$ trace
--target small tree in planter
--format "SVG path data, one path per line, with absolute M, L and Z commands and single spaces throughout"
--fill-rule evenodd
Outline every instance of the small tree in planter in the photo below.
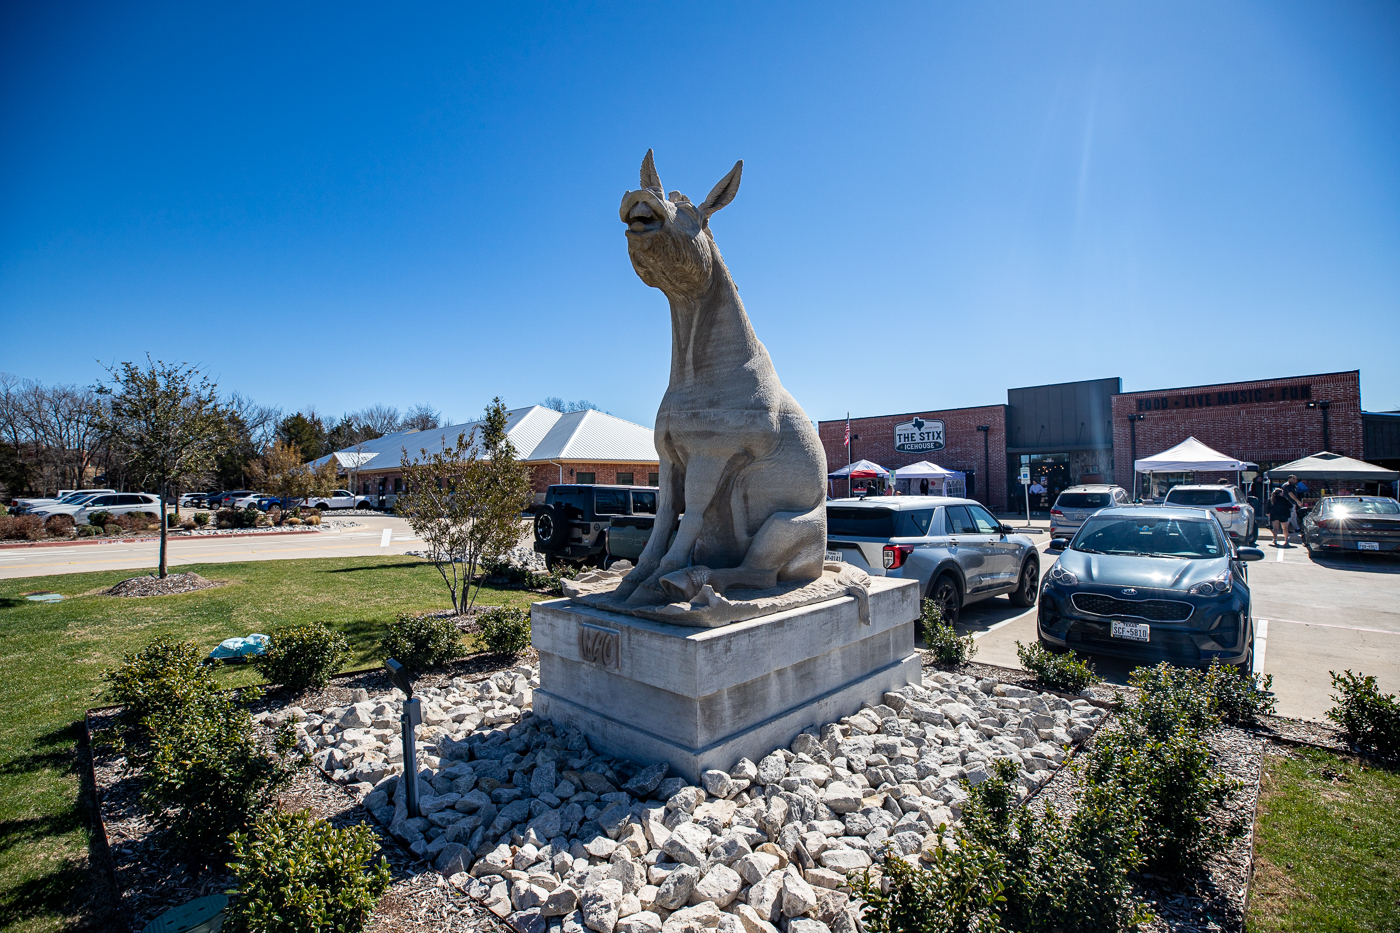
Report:
M 397 511 L 406 518 L 416 535 L 424 541 L 429 555 L 448 587 L 456 614 L 468 612 L 476 599 L 470 585 L 483 558 L 506 551 L 518 541 L 521 511 L 529 504 L 531 493 L 528 468 L 516 459 L 516 453 L 506 434 L 507 416 L 499 396 L 487 407 L 478 445 L 475 432 L 459 435 L 455 445 L 435 454 L 423 449 L 415 461 L 404 448 L 400 462 L 406 490 L 397 498 Z

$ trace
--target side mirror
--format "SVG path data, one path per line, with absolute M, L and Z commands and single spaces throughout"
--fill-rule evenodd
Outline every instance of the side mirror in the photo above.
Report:
M 1243 561 L 1260 561 L 1266 558 L 1265 552 L 1261 548 L 1245 546 L 1237 549 L 1238 558 Z
M 999 533 L 1002 535 L 1006 535 L 1014 533 L 1014 529 L 1010 526 L 1005 524 L 999 524 Z
M 1048 550 L 1054 552 L 1061 552 L 1067 549 L 1069 545 L 1069 539 L 1061 537 L 1051 538 Z

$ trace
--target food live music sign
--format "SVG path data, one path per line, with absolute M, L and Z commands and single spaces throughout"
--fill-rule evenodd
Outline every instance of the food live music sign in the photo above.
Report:
M 901 452 L 918 452 L 939 450 L 945 448 L 945 426 L 942 420 L 926 420 L 917 417 L 912 420 L 896 424 L 894 429 L 895 437 L 895 450 Z
M 1268 388 L 1256 388 L 1144 398 L 1136 399 L 1137 411 L 1152 411 L 1210 407 L 1220 407 L 1244 404 L 1311 399 L 1311 384 Z

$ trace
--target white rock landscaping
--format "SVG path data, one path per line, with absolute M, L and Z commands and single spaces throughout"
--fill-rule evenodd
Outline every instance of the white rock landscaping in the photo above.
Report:
M 528 933 L 695 933 L 700 930 L 742 933 L 855 933 L 857 913 L 845 878 L 891 856 L 914 859 L 940 842 L 939 826 L 957 822 L 966 793 L 960 782 L 977 783 L 989 777 L 989 762 L 1002 758 L 1018 762 L 1022 798 L 1049 780 L 1068 752 L 1091 734 L 1105 713 L 1091 703 L 955 674 L 932 673 L 926 686 L 907 686 L 837 722 L 808 728 L 785 749 L 703 774 L 700 787 L 667 775 L 665 764 L 647 766 L 595 753 L 582 733 L 556 728 L 530 711 L 538 670 L 522 665 L 474 683 L 460 679 L 421 692 L 424 725 L 418 729 L 421 816 L 407 817 L 398 719 L 404 697 L 398 690 L 374 697 L 359 689 L 352 705 L 311 712 L 289 707 L 279 717 L 295 716 L 299 745 L 324 771 L 359 794 L 365 806 L 402 844 L 519 929 Z

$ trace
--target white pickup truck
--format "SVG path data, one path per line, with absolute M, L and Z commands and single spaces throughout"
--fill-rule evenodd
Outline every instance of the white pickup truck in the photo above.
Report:
M 361 495 L 356 495 L 347 490 L 335 490 L 329 497 L 311 497 L 301 502 L 302 507 L 313 507 L 320 510 L 341 509 L 352 509 L 360 507 L 367 501 L 368 497 Z

